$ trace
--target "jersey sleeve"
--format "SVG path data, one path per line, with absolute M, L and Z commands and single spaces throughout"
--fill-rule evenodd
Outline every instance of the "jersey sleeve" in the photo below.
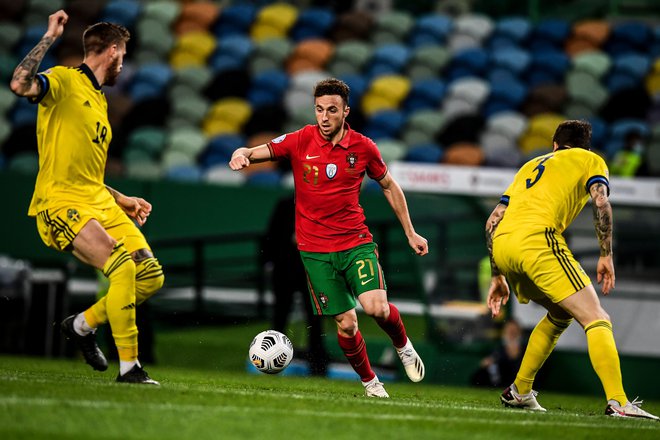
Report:
M 64 98 L 70 89 L 69 85 L 70 83 L 70 69 L 64 68 L 53 68 L 37 74 L 36 79 L 41 84 L 41 91 L 39 95 L 33 98 L 29 98 L 30 102 L 47 106 L 55 105 L 59 101 Z
M 369 138 L 365 138 L 365 142 L 367 143 L 368 158 L 366 170 L 369 177 L 374 180 L 379 181 L 384 178 L 387 173 L 388 169 L 376 144 Z
M 290 159 L 293 152 L 299 143 L 301 130 L 299 130 L 294 132 L 282 135 L 276 138 L 271 140 L 268 144 L 271 154 L 271 158 L 274 160 L 285 158 Z
M 604 160 L 599 156 L 593 153 L 586 165 L 588 169 L 586 174 L 587 178 L 585 189 L 587 193 L 590 193 L 591 186 L 596 183 L 602 183 L 606 185 L 608 194 L 610 194 L 609 179 L 609 170 Z

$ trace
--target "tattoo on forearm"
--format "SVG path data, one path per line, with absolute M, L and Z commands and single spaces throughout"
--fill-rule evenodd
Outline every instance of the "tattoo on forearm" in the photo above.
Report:
M 27 55 L 15 69 L 12 80 L 17 81 L 23 84 L 28 85 L 34 80 L 40 64 L 44 57 L 47 51 L 54 41 L 53 37 L 43 37 L 40 41 Z
M 491 275 L 496 276 L 500 275 L 500 271 L 495 262 L 493 256 L 493 235 L 497 226 L 496 225 L 490 230 L 486 229 L 485 233 L 486 237 L 486 243 L 489 255 L 491 270 Z
M 593 216 L 596 233 L 599 242 L 600 256 L 607 256 L 612 254 L 613 226 L 611 205 L 607 197 L 607 187 L 603 184 L 595 184 L 592 193 L 594 195 L 592 207 L 593 209 Z

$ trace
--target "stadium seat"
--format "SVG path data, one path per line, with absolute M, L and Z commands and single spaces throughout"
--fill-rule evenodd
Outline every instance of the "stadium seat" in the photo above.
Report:
M 166 142 L 166 133 L 161 127 L 144 126 L 142 127 L 138 127 L 129 134 L 126 144 L 125 151 L 134 150 L 138 150 L 144 152 L 150 159 L 155 160 L 159 158 L 165 148 Z
M 180 129 L 170 130 L 166 138 L 166 147 L 164 153 L 180 152 L 190 158 L 190 163 L 194 163 L 197 156 L 203 151 L 207 144 L 207 138 L 203 132 L 197 127 L 185 127 Z M 168 168 L 167 164 L 163 164 L 165 168 Z
M 561 19 L 555 19 L 549 18 L 547 19 L 541 19 L 532 30 L 528 43 L 528 47 L 532 53 L 538 50 L 559 49 L 563 48 L 564 43 L 572 30 L 568 21 Z
M 212 24 L 216 22 L 220 11 L 219 5 L 213 2 L 199 1 L 201 2 L 182 2 L 180 13 L 174 25 L 174 32 L 179 36 L 189 33 L 210 33 Z
M 209 137 L 215 136 L 221 134 L 239 134 L 243 126 L 248 120 L 252 112 L 251 104 L 244 99 L 235 97 L 223 98 L 213 103 L 202 124 L 204 133 Z
M 407 151 L 403 159 L 408 162 L 429 163 L 437 163 L 441 162 L 443 155 L 443 151 L 441 147 L 434 143 L 427 143 L 425 144 L 419 144 L 411 146 Z
M 8 160 L 7 170 L 14 172 L 31 175 L 37 175 L 39 168 L 38 157 L 36 152 L 22 152 L 15 155 Z
M 297 8 L 293 5 L 282 3 L 273 3 L 263 7 L 257 11 L 256 17 L 250 29 L 250 34 L 253 40 L 258 42 L 275 37 L 283 37 L 288 36 L 290 30 L 297 20 L 299 12 Z
M 272 170 L 265 170 L 261 171 L 253 172 L 247 175 L 246 182 L 247 185 L 259 186 L 274 187 L 279 187 L 282 177 L 278 171 Z
M 371 32 L 371 42 L 377 46 L 391 44 L 400 44 L 405 42 L 409 33 L 415 24 L 415 20 L 408 12 L 402 11 L 392 10 L 379 14 L 376 18 L 374 26 Z
M 230 70 L 243 69 L 246 65 L 253 49 L 252 41 L 246 36 L 242 35 L 229 35 L 219 40 L 213 54 L 210 57 L 207 64 L 216 72 L 220 72 Z
M 7 21 L 2 20 L 2 26 L 0 26 L 0 52 L 5 53 L 10 53 L 18 43 L 20 40 L 23 32 L 21 27 L 18 23 L 14 23 Z
M 386 164 L 403 159 L 406 153 L 406 147 L 404 143 L 396 139 L 382 138 L 378 139 L 373 139 L 377 144 L 382 157 Z
M 532 25 L 528 18 L 518 16 L 516 17 L 505 17 L 499 20 L 495 23 L 495 27 L 490 37 L 491 40 L 496 39 L 507 39 L 515 46 L 520 46 L 524 45 L 532 30 Z M 494 46 L 489 43 L 491 48 L 495 48 Z
M 365 115 L 371 115 L 380 110 L 393 109 L 397 109 L 408 95 L 411 88 L 411 84 L 409 79 L 403 76 L 395 75 L 385 75 L 377 78 L 372 81 L 367 92 L 364 95 L 362 99 L 362 109 Z
M 567 74 L 566 80 L 566 84 L 569 96 L 573 99 L 586 105 L 594 111 L 597 112 L 608 98 L 608 91 L 603 85 L 588 73 L 577 71 L 572 71 Z
M 415 49 L 425 46 L 435 46 L 445 44 L 448 34 L 452 31 L 453 21 L 449 16 L 437 14 L 427 14 L 419 17 L 416 21 L 414 26 L 411 30 L 408 39 L 409 46 Z
M 169 28 L 179 16 L 181 9 L 181 5 L 179 2 L 167 0 L 153 0 L 144 3 L 142 10 L 142 18 L 154 20 Z
M 213 34 L 220 38 L 232 35 L 248 35 L 251 27 L 256 16 L 257 10 L 256 5 L 249 3 L 239 2 L 227 6 L 220 11 L 220 15 L 213 28 Z
M 142 6 L 142 2 L 135 0 L 112 0 L 107 3 L 102 13 L 101 20 L 99 21 L 105 21 L 120 24 L 128 28 L 132 28 L 141 12 Z
M 204 173 L 202 178 L 205 182 L 212 183 L 217 183 L 225 185 L 241 186 L 245 183 L 246 175 L 242 173 L 231 170 L 226 163 L 220 163 L 207 169 Z
M 170 52 L 174 46 L 174 38 L 168 24 L 152 18 L 145 18 L 139 20 L 136 26 L 136 39 L 137 43 L 133 57 L 138 64 L 146 64 L 155 63 L 168 58 Z
M 411 90 L 404 102 L 403 106 L 406 112 L 411 112 L 428 108 L 438 108 L 445 95 L 446 90 L 446 86 L 444 82 L 436 77 L 431 79 L 424 79 L 413 81 Z
M 610 70 L 612 63 L 610 56 L 606 53 L 602 51 L 596 50 L 597 51 L 583 52 L 578 54 L 572 58 L 573 70 L 587 72 L 596 79 L 600 79 Z
M 173 68 L 178 69 L 185 67 L 198 66 L 205 66 L 208 58 L 212 54 L 216 47 L 216 40 L 214 36 L 206 31 L 193 31 L 184 34 L 177 38 L 173 49 L 170 55 L 170 63 Z
M 447 98 L 457 98 L 473 104 L 476 108 L 481 106 L 490 94 L 490 85 L 484 79 L 477 77 L 463 77 L 448 84 L 447 91 Z
M 405 117 L 403 112 L 395 110 L 384 110 L 375 113 L 370 116 L 362 133 L 373 139 L 380 138 L 398 138 L 401 130 L 405 122 Z
M 414 81 L 422 79 L 435 79 L 450 60 L 450 55 L 447 49 L 442 46 L 436 45 L 423 45 L 413 50 L 408 63 L 407 71 L 407 75 Z
M 200 91 L 210 82 L 213 76 L 212 71 L 205 65 L 203 66 L 191 66 L 174 70 L 174 75 L 172 81 L 172 85 L 176 85 L 181 84 L 189 87 L 195 91 Z
M 165 170 L 165 177 L 170 180 L 186 182 L 199 182 L 202 178 L 202 173 L 199 167 L 195 165 L 175 165 L 170 167 Z
M 290 32 L 292 40 L 298 42 L 307 39 L 325 38 L 334 24 L 335 20 L 335 15 L 330 9 L 311 7 L 301 11 L 293 28 Z
M 366 42 L 349 40 L 336 45 L 333 57 L 327 69 L 336 76 L 342 76 L 348 74 L 354 74 L 361 73 L 364 67 L 371 58 L 373 52 L 373 48 L 371 44 Z
M 517 75 L 522 76 L 530 65 L 532 61 L 531 55 L 525 50 L 518 48 L 511 47 L 507 48 L 493 50 L 490 55 L 491 59 L 491 64 L 492 66 L 506 69 Z
M 269 105 L 273 105 L 281 102 L 283 96 L 287 88 L 289 80 L 289 76 L 282 70 L 272 70 L 253 75 L 248 95 L 248 99 L 254 108 Z
M 312 70 L 323 71 L 334 53 L 334 44 L 328 40 L 322 39 L 308 39 L 298 43 L 293 50 L 286 62 L 286 70 L 291 75 L 308 70 Z

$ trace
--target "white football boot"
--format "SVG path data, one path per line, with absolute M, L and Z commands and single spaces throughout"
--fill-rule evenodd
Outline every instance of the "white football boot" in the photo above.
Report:
M 419 382 L 424 378 L 425 372 L 424 364 L 420 357 L 415 350 L 409 338 L 408 339 L 405 346 L 401 348 L 396 349 L 398 355 L 402 363 L 409 378 L 413 382 Z
M 609 400 L 605 411 L 605 415 L 613 417 L 645 418 L 658 421 L 660 418 L 641 409 L 640 407 L 643 401 L 638 401 L 636 397 L 632 402 L 628 401 L 625 405 L 621 406 L 616 400 Z
M 522 409 L 545 412 L 547 410 L 541 406 L 536 399 L 537 392 L 533 390 L 529 393 L 525 394 L 519 394 L 516 386 L 513 384 L 504 390 L 500 397 L 502 404 L 507 407 Z
M 389 398 L 389 395 L 384 388 L 384 384 L 379 381 L 377 375 L 373 379 L 367 382 L 362 382 L 365 389 L 365 395 L 368 397 Z

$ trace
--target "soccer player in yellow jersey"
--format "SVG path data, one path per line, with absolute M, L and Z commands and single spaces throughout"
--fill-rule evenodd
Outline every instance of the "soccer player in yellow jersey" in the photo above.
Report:
M 591 281 L 570 251 L 562 234 L 591 197 L 594 222 L 600 250 L 600 257 L 597 264 L 597 280 L 606 296 L 615 286 L 615 275 L 612 254 L 612 211 L 609 199 L 608 168 L 601 157 L 590 151 L 591 127 L 588 122 L 572 120 L 560 123 L 553 137 L 553 152 L 533 159 L 522 166 L 486 222 L 486 239 L 491 261 L 492 278 L 487 301 L 494 317 L 498 315 L 502 305 L 508 302 L 510 283 L 520 303 L 536 302 L 548 311 L 532 332 L 516 379 L 502 394 L 500 399 L 505 406 L 530 410 L 545 411 L 537 401 L 532 387 L 536 374 L 552 351 L 562 333 L 574 319 L 584 328 L 591 363 L 602 383 L 607 398 L 606 415 L 621 417 L 638 417 L 659 420 L 655 416 L 641 409 L 638 402 L 628 400 L 623 388 L 619 359 L 613 335 L 610 317 L 602 307 Z
M 39 160 L 39 171 L 28 215 L 35 216 L 39 234 L 46 245 L 60 251 L 72 252 L 79 260 L 101 270 L 109 280 L 108 294 L 83 313 L 68 317 L 62 323 L 62 330 L 66 337 L 75 341 L 89 364 L 96 370 L 103 371 L 108 367 L 107 360 L 96 344 L 95 331 L 101 324 L 110 323 L 121 364 L 117 382 L 157 384 L 144 370 L 138 360 L 137 328 L 135 322 L 136 306 L 156 292 L 164 282 L 163 270 L 136 224 L 143 225 L 152 210 L 151 204 L 140 198 L 128 197 L 104 185 L 104 174 L 108 149 L 112 136 L 107 114 L 107 102 L 102 90 L 102 85 L 113 85 L 121 71 L 129 33 L 124 27 L 109 23 L 98 23 L 86 29 L 83 36 L 84 60 L 77 68 L 58 66 L 41 73 L 36 72 L 47 50 L 63 32 L 68 16 L 61 10 L 49 16 L 48 27 L 42 39 L 16 68 L 10 86 L 14 93 L 38 104 L 37 133 Z

